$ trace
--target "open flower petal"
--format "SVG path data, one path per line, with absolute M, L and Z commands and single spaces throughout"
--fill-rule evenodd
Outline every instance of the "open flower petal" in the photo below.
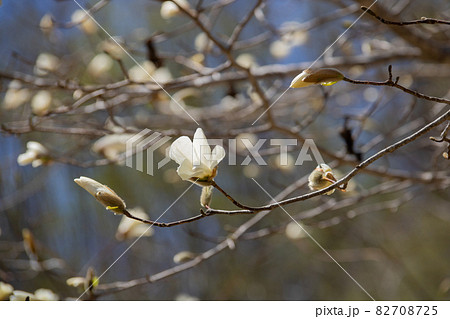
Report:
M 210 159 L 211 149 L 209 145 L 206 137 L 202 129 L 198 127 L 194 135 L 193 142 L 193 149 L 194 153 L 193 164 L 195 166 L 199 166 L 202 164 L 207 165 L 205 166 L 210 167 Z
M 211 167 L 213 168 L 218 165 L 218 163 L 222 161 L 225 156 L 226 155 L 225 150 L 222 146 L 218 145 L 213 149 L 213 150 L 211 154 Z
M 216 146 L 212 152 L 202 128 L 198 128 L 195 132 L 193 142 L 186 136 L 180 137 L 173 142 L 170 148 L 169 153 L 170 158 L 179 164 L 177 171 L 178 175 L 184 180 L 189 180 L 205 187 L 211 183 L 217 172 L 217 166 L 221 160 L 225 157 L 225 149 L 221 146 Z
M 169 155 L 169 157 L 177 163 L 177 164 L 182 165 L 185 160 L 188 160 L 191 164 L 193 161 L 193 145 L 191 140 L 186 136 L 182 136 L 178 138 L 172 143 L 172 144 L 170 148 Z

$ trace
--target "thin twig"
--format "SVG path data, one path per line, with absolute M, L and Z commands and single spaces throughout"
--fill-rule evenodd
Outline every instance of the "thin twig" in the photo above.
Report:
M 368 81 L 354 80 L 344 77 L 343 80 L 353 84 L 373 85 L 378 86 L 389 86 L 397 88 L 407 93 L 419 98 L 428 100 L 440 103 L 450 104 L 450 100 L 448 99 L 430 96 L 407 88 L 399 84 L 398 85 L 399 77 L 397 77 L 393 82 L 392 71 L 392 65 L 389 65 L 388 70 L 389 77 L 387 81 L 381 82 Z
M 386 24 L 401 26 L 411 25 L 418 24 L 443 24 L 450 25 L 450 21 L 438 19 L 422 17 L 420 20 L 404 21 L 397 22 L 393 21 L 387 20 L 379 16 L 374 12 L 370 9 L 364 6 L 361 6 L 361 9 L 374 17 L 383 23 Z

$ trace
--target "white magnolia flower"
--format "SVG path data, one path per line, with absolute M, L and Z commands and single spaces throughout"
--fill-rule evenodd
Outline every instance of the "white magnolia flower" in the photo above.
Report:
M 123 216 L 119 224 L 115 235 L 116 239 L 121 241 L 132 238 L 136 238 L 142 236 L 152 236 L 154 232 L 153 228 L 150 228 L 148 224 L 145 224 L 136 220 L 128 218 L 127 216 Z M 129 209 L 129 213 L 134 216 L 138 217 L 142 219 L 149 219 L 148 215 L 147 215 L 142 208 L 138 207 L 130 210 Z
M 318 165 L 314 171 L 309 175 L 308 181 L 309 181 L 308 185 L 310 189 L 314 191 L 322 189 L 334 184 L 337 180 L 334 175 L 331 168 L 327 165 L 322 163 Z M 330 195 L 334 193 L 335 189 L 333 189 L 325 194 Z
M 117 214 L 123 213 L 126 209 L 126 205 L 124 201 L 111 189 L 107 186 L 100 183 L 92 179 L 87 177 L 82 176 L 74 180 L 76 183 L 87 191 L 99 201 L 107 209 L 112 211 Z
M 24 153 L 19 155 L 17 159 L 18 164 L 21 166 L 32 164 L 33 167 L 37 167 L 47 162 L 49 158 L 48 155 L 48 150 L 41 144 L 37 142 L 33 141 L 29 141 L 27 144 L 27 151 Z
M 310 86 L 316 84 L 320 84 L 326 86 L 332 85 L 344 78 L 344 75 L 336 69 L 328 68 L 324 68 L 316 70 L 307 69 L 302 72 L 293 79 L 290 85 L 291 88 L 300 88 Z
M 198 128 L 195 133 L 192 141 L 186 136 L 181 136 L 172 143 L 169 153 L 170 158 L 179 164 L 177 171 L 178 175 L 184 180 L 188 180 L 196 183 L 202 186 L 206 186 L 210 185 L 217 173 L 217 166 L 221 160 L 225 157 L 225 151 L 222 146 L 218 145 L 211 151 L 210 147 L 202 129 Z

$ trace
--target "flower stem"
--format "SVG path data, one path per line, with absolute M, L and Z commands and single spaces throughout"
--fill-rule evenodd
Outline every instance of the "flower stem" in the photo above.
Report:
M 202 214 L 192 217 L 185 219 L 167 223 L 159 222 L 143 219 L 133 215 L 129 212 L 126 210 L 124 210 L 123 213 L 128 218 L 136 220 L 143 223 L 152 225 L 158 227 L 170 227 L 175 226 L 186 223 L 192 222 L 203 218 L 207 216 Z
M 211 181 L 211 186 L 215 187 L 218 190 L 224 195 L 236 206 L 240 208 L 249 210 L 254 211 L 260 211 L 265 210 L 260 208 L 247 206 L 242 204 L 237 201 L 232 197 L 218 185 L 217 185 L 215 181 Z

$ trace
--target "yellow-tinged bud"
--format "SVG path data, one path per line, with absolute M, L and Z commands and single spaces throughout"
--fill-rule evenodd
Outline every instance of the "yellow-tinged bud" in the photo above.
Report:
M 116 214 L 123 214 L 126 209 L 126 205 L 124 201 L 111 189 L 107 186 L 100 183 L 90 178 L 81 176 L 80 178 L 74 180 L 76 183 L 87 191 L 93 196 L 107 209 L 112 211 Z
M 309 181 L 308 185 L 311 190 L 315 191 L 320 190 L 334 184 L 337 180 L 334 175 L 331 169 L 328 165 L 322 163 L 318 165 L 314 171 L 309 175 L 308 180 Z M 325 194 L 330 195 L 334 193 L 335 189 L 333 189 Z
M 324 68 L 316 70 L 307 69 L 302 72 L 293 79 L 290 85 L 291 88 L 298 88 L 310 86 L 315 84 L 326 85 L 324 86 L 332 85 L 344 78 L 344 75 L 339 71 L 335 69 L 329 68 Z

